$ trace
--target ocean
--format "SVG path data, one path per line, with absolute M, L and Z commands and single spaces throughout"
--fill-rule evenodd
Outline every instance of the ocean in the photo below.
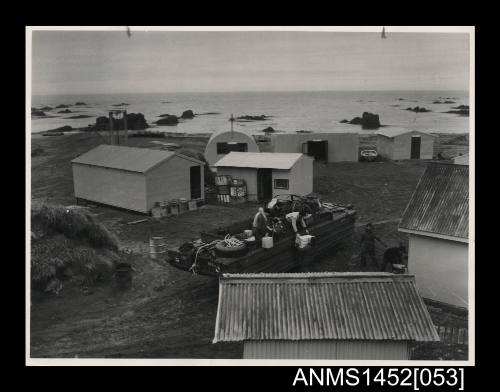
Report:
M 263 92 L 128 94 L 74 95 L 32 96 L 32 107 L 55 106 L 63 104 L 73 105 L 69 108 L 73 113 L 60 115 L 57 108 L 46 112 L 48 118 L 33 118 L 31 122 L 31 132 L 36 133 L 67 125 L 74 127 L 84 127 L 95 122 L 97 116 L 107 116 L 109 110 L 126 109 L 128 113 L 143 113 L 150 126 L 149 130 L 185 133 L 209 133 L 230 128 L 229 115 L 266 115 L 272 117 L 265 121 L 245 122 L 234 122 L 234 129 L 256 134 L 268 127 L 285 132 L 295 132 L 301 130 L 317 132 L 355 132 L 370 133 L 357 125 L 339 123 L 344 119 L 350 120 L 366 111 L 380 115 L 380 123 L 388 127 L 406 128 L 430 132 L 451 133 L 469 133 L 469 117 L 446 113 L 452 106 L 469 105 L 468 91 L 321 91 L 322 92 Z M 159 119 L 161 114 L 174 114 L 179 116 L 189 108 L 195 113 L 218 113 L 197 116 L 193 119 L 183 120 L 176 126 L 157 126 L 152 123 Z M 432 112 L 416 113 L 404 109 L 416 106 L 428 108 Z M 452 100 L 454 104 L 434 104 L 434 100 Z M 76 115 L 89 115 L 93 118 L 73 119 L 67 118 Z M 85 102 L 88 106 L 72 106 L 78 101 Z M 124 102 L 130 105 L 121 107 L 113 106 Z

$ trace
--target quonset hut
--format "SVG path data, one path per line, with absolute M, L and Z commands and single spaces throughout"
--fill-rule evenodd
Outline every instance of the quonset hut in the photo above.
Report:
M 258 145 L 252 136 L 242 131 L 220 131 L 212 134 L 206 146 L 204 154 L 206 160 L 211 167 L 219 160 L 230 152 L 260 152 Z

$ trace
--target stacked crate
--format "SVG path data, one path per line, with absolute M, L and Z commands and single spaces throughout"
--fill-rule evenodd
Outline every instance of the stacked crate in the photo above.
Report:
M 221 175 L 215 177 L 215 182 L 217 189 L 217 198 L 219 202 L 226 203 L 239 203 L 247 201 L 247 189 L 245 181 L 241 179 L 234 179 L 228 175 Z

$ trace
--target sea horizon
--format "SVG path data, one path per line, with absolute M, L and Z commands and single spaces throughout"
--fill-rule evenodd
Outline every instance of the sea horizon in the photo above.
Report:
M 31 107 L 69 105 L 70 113 L 58 113 L 58 109 L 49 110 L 46 117 L 32 118 L 31 125 L 31 133 L 38 133 L 68 125 L 78 129 L 94 123 L 97 117 L 106 116 L 110 110 L 125 109 L 130 113 L 142 113 L 150 126 L 147 130 L 186 133 L 211 133 L 228 128 L 228 120 L 230 116 L 257 115 L 269 116 L 265 121 L 237 122 L 234 129 L 257 134 L 269 127 L 282 132 L 293 132 L 304 130 L 315 132 L 370 132 L 361 129 L 360 125 L 354 125 L 342 122 L 361 116 L 363 112 L 379 114 L 381 124 L 388 127 L 409 128 L 431 132 L 458 133 L 465 133 L 469 131 L 469 118 L 446 112 L 459 105 L 469 105 L 469 92 L 460 90 L 315 90 L 313 91 L 260 91 L 152 93 L 135 92 L 131 93 L 67 94 L 41 94 L 32 96 Z M 180 116 L 186 109 L 200 115 L 191 120 L 184 120 L 175 126 L 159 126 L 154 124 L 163 114 L 173 114 Z M 416 113 L 405 109 L 417 106 L 427 108 L 430 112 Z M 435 104 L 436 100 L 454 102 L 451 104 Z M 75 102 L 83 102 L 87 105 L 75 106 Z M 75 115 L 86 117 L 74 119 Z

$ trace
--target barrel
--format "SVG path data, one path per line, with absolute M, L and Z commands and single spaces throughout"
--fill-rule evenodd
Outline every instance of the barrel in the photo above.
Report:
M 116 283 L 119 290 L 127 290 L 131 289 L 132 285 L 132 268 L 130 264 L 126 263 L 118 263 L 116 267 L 115 274 Z
M 164 257 L 166 253 L 166 247 L 165 242 L 163 237 L 151 237 L 150 240 L 150 257 L 153 259 L 159 259 Z
M 179 211 L 181 212 L 185 212 L 189 210 L 188 201 L 187 199 L 181 198 L 180 200 L 179 207 Z

